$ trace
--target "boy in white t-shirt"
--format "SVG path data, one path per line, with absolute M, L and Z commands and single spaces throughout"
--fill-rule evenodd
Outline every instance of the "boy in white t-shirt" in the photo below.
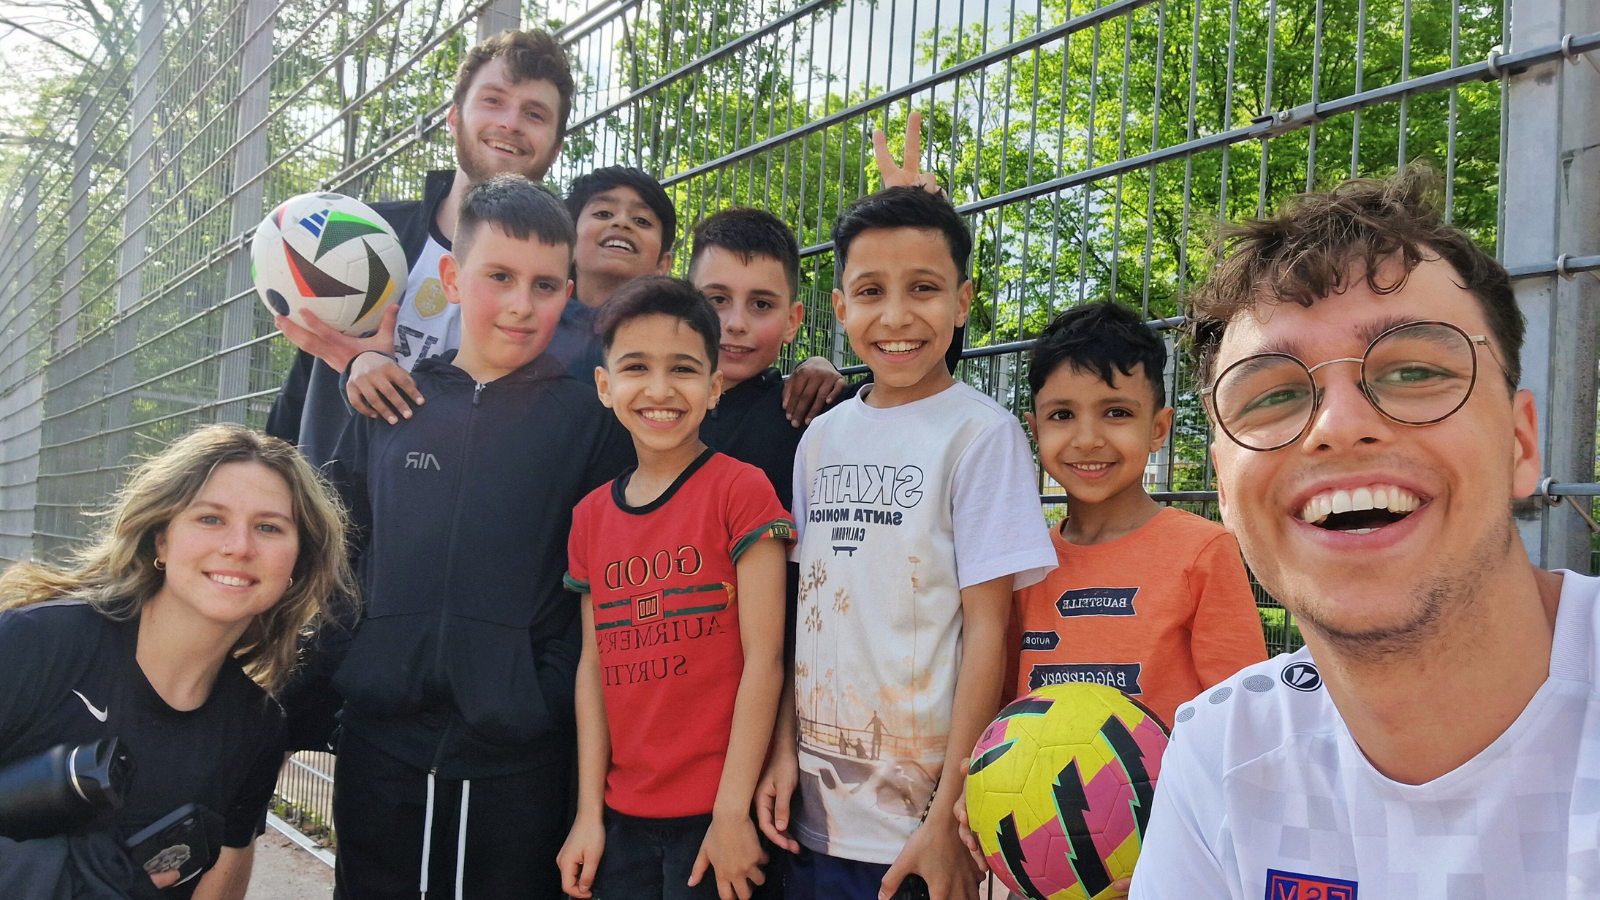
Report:
M 1408 170 L 1384 182 L 1358 181 L 1296 199 L 1279 215 L 1225 232 L 1226 254 L 1190 307 L 1204 396 L 1215 428 L 1213 451 L 1222 516 L 1262 585 L 1295 616 L 1307 647 L 1244 670 L 1177 710 L 1132 891 L 1134 899 L 1329 900 L 1600 897 L 1600 699 L 1595 692 L 1599 644 L 1594 611 L 1600 580 L 1532 566 L 1512 515 L 1513 500 L 1534 494 L 1541 475 L 1533 397 L 1518 386 L 1524 325 L 1505 270 L 1463 233 L 1439 220 L 1432 177 Z
M 1017 419 L 993 400 L 954 379 L 943 361 L 955 327 L 966 319 L 973 287 L 966 272 L 972 242 L 964 222 L 946 200 L 909 185 L 890 188 L 851 204 L 832 228 L 839 276 L 832 303 L 855 351 L 873 371 L 874 384 L 815 420 L 798 448 L 794 475 L 795 558 L 801 573 L 793 692 L 786 698 L 757 810 L 764 830 L 777 844 L 799 852 L 787 884 L 789 900 L 868 900 L 924 887 L 933 900 L 978 898 L 978 871 L 959 842 L 952 810 L 964 772 L 960 764 L 999 705 L 1010 591 L 1038 581 L 1056 562 L 1040 508 L 1030 447 Z M 799 804 L 789 836 L 789 800 L 798 780 Z

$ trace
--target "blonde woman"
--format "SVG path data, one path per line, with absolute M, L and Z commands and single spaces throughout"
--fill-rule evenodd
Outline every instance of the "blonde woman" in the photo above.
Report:
M 211 809 L 222 828 L 211 846 L 214 865 L 194 876 L 195 862 L 178 869 L 127 870 L 129 893 L 198 900 L 241 898 L 248 883 L 253 840 L 261 828 L 283 753 L 283 714 L 273 695 L 294 664 L 297 635 L 325 614 L 324 598 L 348 587 L 343 512 L 319 476 L 290 445 L 241 427 L 217 425 L 196 430 L 138 469 L 115 499 L 102 534 L 65 569 L 19 562 L 0 579 L 0 766 L 55 746 L 118 737 L 134 756 L 136 772 L 123 809 L 90 828 L 125 838 L 188 803 Z M 34 842 L 0 842 L 0 850 L 23 855 Z

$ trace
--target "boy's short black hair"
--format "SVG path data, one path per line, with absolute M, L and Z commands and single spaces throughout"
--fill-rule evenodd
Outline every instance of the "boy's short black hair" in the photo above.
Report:
M 754 208 L 736 207 L 721 211 L 702 221 L 694 230 L 689 268 L 692 273 L 698 259 L 708 248 L 717 247 L 740 254 L 747 265 L 755 255 L 766 256 L 778 261 L 783 267 L 788 283 L 791 302 L 797 297 L 799 277 L 799 246 L 793 231 L 781 219 L 769 212 Z
M 570 252 L 576 241 L 575 227 L 561 200 L 545 187 L 517 174 L 500 174 L 470 186 L 462 199 L 452 252 L 458 261 L 464 258 L 470 245 L 484 224 L 492 224 L 507 235 L 518 240 L 528 240 L 531 236 L 550 246 L 565 245 Z
M 1135 366 L 1141 365 L 1153 392 L 1156 411 L 1165 406 L 1164 372 L 1167 360 L 1166 345 L 1135 311 L 1114 302 L 1104 301 L 1076 306 L 1060 314 L 1038 335 L 1030 356 L 1028 376 L 1031 392 L 1036 396 L 1049 377 L 1062 365 L 1070 365 L 1078 372 L 1097 374 L 1109 387 L 1114 385 L 1113 367 L 1125 377 L 1132 375 Z
M 641 169 L 619 166 L 610 166 L 597 169 L 574 180 L 569 188 L 566 200 L 567 208 L 574 222 L 579 219 L 585 206 L 595 195 L 620 187 L 631 188 L 659 219 L 662 229 L 661 254 L 665 254 L 673 248 L 676 238 L 677 218 L 674 206 L 669 196 L 659 181 Z
M 929 193 L 919 186 L 896 186 L 884 189 L 852 202 L 836 219 L 831 232 L 836 260 L 835 283 L 841 286 L 850 244 L 861 232 L 872 229 L 912 228 L 937 230 L 943 234 L 959 276 L 959 284 L 969 280 L 968 267 L 972 246 L 972 237 L 965 221 L 945 197 Z
M 602 306 L 597 318 L 596 329 L 600 334 L 604 354 L 609 354 L 617 332 L 623 324 L 649 315 L 666 315 L 682 321 L 704 339 L 711 371 L 715 371 L 718 364 L 718 346 L 720 342 L 720 320 L 711 302 L 688 281 L 666 276 L 642 276 L 624 283 Z

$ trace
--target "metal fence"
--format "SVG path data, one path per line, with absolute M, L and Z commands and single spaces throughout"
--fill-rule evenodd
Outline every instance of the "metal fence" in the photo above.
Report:
M 276 786 L 273 813 L 288 826 L 314 841 L 320 847 L 334 849 L 333 813 L 334 757 L 331 753 L 301 751 L 288 758 L 280 771 Z
M 1022 350 L 1055 311 L 1089 299 L 1116 298 L 1169 327 L 1203 265 L 1207 232 L 1217 220 L 1259 214 L 1297 191 L 1426 159 L 1444 176 L 1443 211 L 1511 267 L 1530 326 L 1525 382 L 1538 400 L 1547 469 L 1557 483 L 1594 482 L 1595 338 L 1600 251 L 1600 9 L 1587 0 L 607 0 L 588 10 L 497 0 L 139 0 L 85 68 L 50 91 L 34 149 L 0 199 L 0 559 L 59 556 L 79 544 L 130 464 L 196 425 L 222 420 L 261 425 L 293 352 L 250 289 L 247 235 L 266 209 L 293 193 L 326 188 L 377 201 L 418 196 L 426 170 L 454 165 L 444 119 L 455 64 L 468 43 L 507 24 L 550 27 L 570 49 L 580 86 L 553 187 L 594 166 L 624 161 L 656 172 L 675 197 L 685 233 L 706 214 L 734 203 L 768 208 L 796 227 L 803 247 L 807 323 L 791 353 L 854 362 L 825 302 L 833 273 L 828 227 L 841 206 L 874 188 L 869 133 L 885 124 L 897 143 L 909 109 L 924 113 L 923 168 L 937 172 L 976 234 L 974 307 L 960 376 L 1018 411 L 1026 407 Z M 1189 365 L 1176 353 L 1169 377 L 1178 423 L 1149 476 L 1163 497 L 1210 514 L 1208 436 Z M 1589 533 L 1573 508 L 1547 498 L 1518 507 L 1529 551 L 1544 564 L 1589 567 Z M 1296 643 L 1288 616 L 1262 597 L 1277 648 Z

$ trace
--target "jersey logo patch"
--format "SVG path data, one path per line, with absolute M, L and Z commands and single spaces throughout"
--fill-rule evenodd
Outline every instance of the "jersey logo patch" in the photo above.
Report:
M 1052 631 L 1028 631 L 1023 634 L 1022 639 L 1021 649 L 1025 651 L 1050 651 L 1056 649 L 1060 641 L 1059 633 Z
M 1281 678 L 1288 687 L 1301 692 L 1313 692 L 1319 689 L 1322 683 L 1318 669 L 1310 662 L 1297 662 L 1288 666 L 1283 670 Z
M 430 278 L 424 281 L 419 287 L 412 304 L 421 318 L 430 318 L 444 311 L 448 305 L 448 301 L 439 280 Z
M 75 690 L 71 691 L 84 703 L 90 713 L 99 721 L 103 723 L 107 721 L 109 708 L 103 709 L 97 709 L 80 691 Z
M 1072 683 L 1091 683 L 1109 686 L 1129 696 L 1142 694 L 1139 679 L 1142 664 L 1036 664 L 1030 669 L 1029 685 L 1030 691 L 1046 685 Z
M 1357 900 L 1357 882 L 1322 876 L 1313 876 L 1268 869 L 1265 900 Z
M 1139 588 L 1109 588 L 1099 587 L 1069 590 L 1062 593 L 1055 604 L 1061 617 L 1098 616 L 1135 616 L 1134 600 Z
M 425 470 L 430 468 L 443 471 L 438 459 L 434 454 L 415 451 L 406 453 L 404 468 L 413 468 Z

